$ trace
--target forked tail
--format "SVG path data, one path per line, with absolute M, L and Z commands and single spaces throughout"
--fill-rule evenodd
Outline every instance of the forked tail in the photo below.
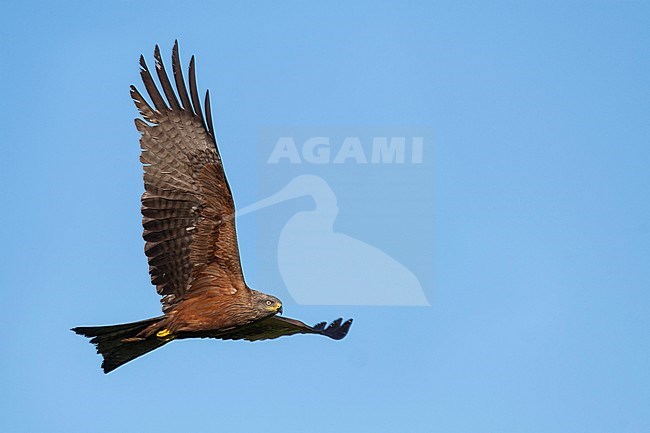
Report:
M 104 372 L 107 373 L 130 361 L 166 344 L 169 340 L 159 338 L 154 335 L 146 338 L 137 338 L 136 336 L 143 330 L 161 320 L 162 316 L 141 321 L 125 324 L 91 327 L 78 327 L 71 329 L 78 334 L 91 338 L 90 342 L 96 346 L 97 352 L 103 356 L 103 361 L 101 366 Z

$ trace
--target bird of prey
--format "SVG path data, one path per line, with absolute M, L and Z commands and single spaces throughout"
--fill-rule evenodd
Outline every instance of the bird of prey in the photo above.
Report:
M 103 358 L 102 369 L 106 373 L 171 341 L 188 338 L 208 338 L 257 341 L 295 334 L 319 334 L 338 340 L 345 337 L 352 323 L 352 319 L 345 321 L 339 318 L 327 326 L 325 322 L 310 326 L 298 320 L 282 317 L 282 303 L 278 298 L 249 288 L 244 281 L 236 236 L 234 203 L 217 146 L 208 91 L 205 96 L 205 114 L 201 106 L 196 82 L 194 56 L 189 63 L 189 92 L 183 79 L 177 40 L 172 51 L 172 69 L 176 93 L 164 67 L 158 45 L 154 49 L 155 67 L 162 92 L 157 87 L 142 55 L 140 59 L 141 76 L 152 106 L 133 85 L 130 94 L 143 119 L 135 119 L 136 128 L 140 133 L 141 159 L 144 169 L 144 192 L 141 199 L 145 246 L 151 280 L 161 298 L 163 315 L 132 323 L 105 326 L 72 328 L 76 333 L 90 338 Z

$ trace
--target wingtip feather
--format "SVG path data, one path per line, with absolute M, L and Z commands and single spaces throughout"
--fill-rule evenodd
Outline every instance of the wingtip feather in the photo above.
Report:
M 177 90 L 182 104 L 182 108 L 192 113 L 192 104 L 191 104 L 183 77 L 181 65 L 178 45 L 178 41 L 176 41 L 172 50 L 172 68 Z
M 198 93 L 198 89 L 196 79 L 195 58 L 193 54 L 190 59 L 189 70 L 189 80 L 190 90 L 194 111 L 201 121 L 207 130 L 207 127 L 203 115 L 199 97 Z

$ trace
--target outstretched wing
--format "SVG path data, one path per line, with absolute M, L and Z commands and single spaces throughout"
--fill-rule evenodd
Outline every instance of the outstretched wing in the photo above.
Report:
M 152 282 L 162 297 L 163 310 L 167 310 L 195 287 L 204 287 L 207 278 L 211 287 L 217 284 L 228 294 L 246 290 L 241 268 L 234 219 L 234 203 L 217 148 L 208 92 L 205 97 L 205 117 L 201 107 L 195 77 L 194 57 L 191 58 L 189 69 L 189 94 L 183 78 L 176 41 L 172 54 L 172 67 L 177 97 L 164 67 L 158 45 L 154 52 L 156 71 L 164 96 L 160 93 L 142 56 L 140 58 L 141 76 L 153 107 L 143 97 L 135 87 L 131 85 L 131 95 L 144 120 L 135 119 L 136 127 L 142 134 L 140 141 L 142 151 L 140 159 L 143 164 L 145 192 L 142 197 L 142 207 L 145 247 Z
M 349 330 L 353 320 L 349 319 L 345 322 L 340 318 L 334 321 L 328 326 L 326 322 L 322 322 L 312 326 L 310 326 L 298 320 L 279 316 L 272 316 L 262 320 L 211 336 L 211 337 L 227 340 L 238 340 L 242 339 L 250 341 L 255 341 L 269 339 L 274 339 L 283 336 L 298 334 L 317 334 L 326 336 L 336 340 L 340 340 L 346 336 Z

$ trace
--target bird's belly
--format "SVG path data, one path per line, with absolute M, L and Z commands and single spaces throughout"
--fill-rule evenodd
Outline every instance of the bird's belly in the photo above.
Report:
M 231 329 L 245 325 L 251 322 L 253 318 L 248 310 L 247 306 L 228 304 L 215 304 L 208 302 L 182 306 L 170 316 L 170 327 L 176 333 L 193 333 L 218 332 Z

